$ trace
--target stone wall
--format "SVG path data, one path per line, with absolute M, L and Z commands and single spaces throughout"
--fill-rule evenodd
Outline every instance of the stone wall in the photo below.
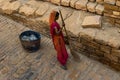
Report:
M 104 0 L 105 4 L 104 2 L 104 9 L 105 7 L 104 12 L 104 16 L 112 17 L 113 18 L 109 20 L 111 20 L 113 24 L 118 25 L 116 24 L 120 24 L 120 19 L 119 21 L 120 17 L 120 0 Z
M 83 54 L 84 55 L 85 55 L 95 60 L 102 62 L 102 63 L 112 67 L 113 68 L 119 71 L 120 71 L 120 49 L 116 47 L 111 46 L 107 44 L 102 43 L 100 40 L 89 38 L 91 37 L 87 35 L 83 35 L 83 33 L 80 33 L 79 40 L 80 41 L 72 42 L 72 43 L 74 47 L 73 47 L 75 51 L 77 51 Z
M 43 1 L 47 1 L 54 4 L 64 6 L 73 8 L 79 10 L 87 11 L 93 13 L 106 16 L 110 17 L 109 20 L 111 23 L 116 24 L 114 25 L 120 24 L 120 0 L 40 0 Z M 16 1 L 12 3 L 7 2 L 11 0 L 1 0 L 0 3 L 0 12 L 2 11 L 3 13 L 10 14 L 14 13 L 18 11 L 19 11 L 20 14 L 24 14 L 28 16 L 42 16 L 46 11 L 45 7 L 48 7 L 48 5 L 42 6 L 44 7 L 39 9 L 37 8 L 41 6 L 39 5 L 35 5 L 35 6 L 33 5 L 37 3 L 33 3 L 32 8 L 31 6 L 30 8 L 29 4 L 32 4 L 31 2 L 36 1 L 40 1 L 38 0 L 29 0 L 32 1 L 28 3 L 28 5 L 26 5 L 20 4 L 23 2 L 17 1 Z M 26 10 L 27 8 L 27 12 Z
M 65 6 L 74 8 L 75 9 L 88 11 L 94 13 L 101 15 L 112 17 L 110 20 L 111 21 L 112 19 L 113 22 L 111 23 L 116 24 L 120 24 L 120 19 L 119 21 L 120 17 L 120 0 L 47 0 L 54 4 Z
M 49 0 L 51 3 L 64 6 L 70 7 L 74 8 L 78 10 L 83 10 L 95 13 L 102 15 L 103 15 L 104 8 L 103 4 L 103 0 L 88 0 L 90 1 L 86 0 Z
M 105 0 L 106 1 L 106 3 L 104 3 L 104 8 L 106 9 L 104 10 L 104 15 L 106 15 L 106 16 L 114 17 L 114 18 L 120 18 L 120 9 L 119 9 L 120 7 L 119 7 L 120 5 L 118 4 L 119 0 L 110 0 L 110 1 L 109 0 Z M 108 1 L 109 1 L 109 2 Z M 111 2 L 110 2 L 111 1 Z M 115 2 L 116 1 L 116 2 Z

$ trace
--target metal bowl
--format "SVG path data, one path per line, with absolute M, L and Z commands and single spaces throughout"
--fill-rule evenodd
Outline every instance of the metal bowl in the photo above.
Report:
M 41 37 L 40 33 L 34 31 L 28 30 L 29 31 L 25 31 L 20 34 L 19 38 L 24 49 L 28 51 L 29 52 L 33 52 L 37 51 L 40 47 Z

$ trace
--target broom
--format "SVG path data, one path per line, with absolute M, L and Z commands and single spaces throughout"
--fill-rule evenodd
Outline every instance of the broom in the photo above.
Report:
M 65 25 L 61 26 L 64 28 L 67 39 L 68 45 L 69 43 L 70 52 L 73 57 L 74 60 L 78 62 L 80 61 L 80 58 L 78 54 L 73 51 L 72 46 L 70 42 L 70 38 L 67 32 Z M 62 24 L 65 24 L 62 14 L 60 9 L 59 8 L 60 17 L 61 15 Z

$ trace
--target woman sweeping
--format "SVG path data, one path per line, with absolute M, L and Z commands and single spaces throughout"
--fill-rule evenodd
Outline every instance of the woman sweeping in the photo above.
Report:
M 65 70 L 67 70 L 66 63 L 68 58 L 68 54 L 65 46 L 65 43 L 62 31 L 62 29 L 59 25 L 56 20 L 58 20 L 59 16 L 59 13 L 56 11 L 52 11 L 50 15 L 50 20 L 49 18 L 50 26 L 50 31 L 53 43 L 54 47 L 57 52 L 57 58 L 60 63 L 62 68 Z M 65 26 L 64 23 L 63 26 Z

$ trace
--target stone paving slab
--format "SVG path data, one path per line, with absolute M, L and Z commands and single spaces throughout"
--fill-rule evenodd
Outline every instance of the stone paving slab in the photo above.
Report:
M 67 64 L 68 68 L 66 71 L 60 68 L 60 65 L 56 58 L 56 53 L 54 49 L 52 44 L 51 39 L 48 38 L 44 36 L 42 36 L 41 44 L 41 48 L 36 52 L 32 53 L 29 53 L 24 50 L 23 49 L 21 45 L 18 37 L 20 33 L 26 30 L 30 30 L 30 29 L 9 19 L 5 17 L 0 15 L 0 37 L 1 35 L 0 42 L 0 80 L 120 80 L 120 73 L 115 71 L 104 65 L 90 59 L 80 54 L 81 58 L 81 61 L 78 63 L 73 60 L 71 56 L 70 56 Z

